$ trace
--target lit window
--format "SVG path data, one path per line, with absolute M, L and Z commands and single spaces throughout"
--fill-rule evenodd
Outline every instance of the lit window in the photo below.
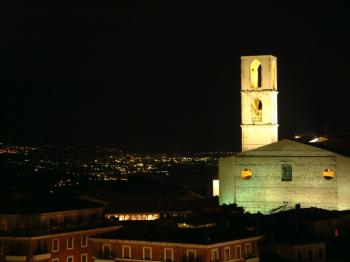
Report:
M 146 260 L 152 260 L 152 248 L 150 247 L 143 247 L 143 259 Z
M 72 256 L 68 256 L 67 258 L 67 262 L 74 262 L 74 257 Z
M 284 181 L 292 181 L 292 164 L 285 163 L 281 165 L 281 180 Z
M 241 172 L 241 177 L 246 180 L 250 179 L 252 176 L 252 171 L 248 168 L 244 168 Z
M 122 257 L 125 258 L 131 258 L 131 247 L 129 246 L 124 246 L 123 244 L 122 249 Z
M 85 235 L 83 236 L 81 236 L 81 247 L 87 247 L 87 236 Z
M 335 177 L 335 172 L 332 170 L 328 168 L 324 170 L 323 173 L 323 177 L 328 180 L 329 180 Z
M 58 252 L 59 250 L 59 239 L 53 239 L 52 242 L 52 252 Z
M 165 248 L 164 251 L 164 261 L 169 261 L 167 262 L 171 261 L 174 261 L 173 250 L 172 248 Z
M 74 247 L 74 241 L 73 237 L 68 237 L 67 240 L 67 249 L 73 249 Z
M 81 253 L 81 262 L 87 262 L 87 253 L 83 253 L 82 255 Z

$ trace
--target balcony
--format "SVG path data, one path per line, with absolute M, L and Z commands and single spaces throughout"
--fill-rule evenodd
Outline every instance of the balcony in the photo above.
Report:
M 43 254 L 39 254 L 33 255 L 33 261 L 40 261 L 48 259 L 52 258 L 51 257 L 51 253 L 41 253 Z
M 33 261 L 40 261 L 44 260 L 52 258 L 51 257 L 51 253 L 47 250 L 46 246 L 41 246 L 43 247 L 39 247 L 33 251 Z
M 94 262 L 114 262 L 115 261 L 114 258 L 96 258 L 95 257 Z
M 259 255 L 255 254 L 251 254 L 249 255 L 244 257 L 244 261 L 247 262 L 259 262 Z
M 27 260 L 27 256 L 25 255 L 6 255 L 5 260 L 11 262 L 18 262 L 25 261 Z
M 27 260 L 27 256 L 25 251 L 25 247 L 20 245 L 19 246 L 10 248 L 8 251 L 7 255 L 5 256 L 5 260 L 8 261 L 14 262 L 25 261 Z
M 100 253 L 99 253 L 97 257 L 94 258 L 94 262 L 114 262 L 115 260 L 115 258 L 113 252 L 102 252 Z

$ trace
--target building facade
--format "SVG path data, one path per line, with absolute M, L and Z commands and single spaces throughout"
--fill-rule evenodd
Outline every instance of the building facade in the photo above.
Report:
M 67 205 L 53 201 L 47 201 L 42 207 L 39 198 L 37 202 L 19 201 L 21 206 L 16 205 L 12 206 L 2 207 L 0 214 L 0 261 L 17 262 L 21 261 L 72 262 L 90 262 L 89 253 L 88 238 L 93 235 L 114 230 L 120 227 L 109 224 L 104 221 L 103 207 L 94 203 L 88 203 L 84 201 L 78 201 L 74 200 Z
M 122 230 L 113 233 L 109 233 L 93 237 L 89 239 L 90 243 L 92 258 L 94 262 L 134 261 L 199 261 L 203 262 L 222 261 L 246 261 L 255 262 L 259 261 L 259 257 L 258 242 L 262 236 L 254 236 L 248 237 L 231 235 L 231 239 L 219 240 L 216 241 L 209 239 L 209 235 L 203 235 L 199 237 L 194 233 L 193 237 L 187 238 L 189 231 L 195 231 L 195 229 L 179 229 L 176 234 L 168 233 L 165 228 L 162 236 L 157 232 L 141 230 L 136 234 Z
M 278 142 L 277 127 L 277 59 L 272 56 L 250 56 L 241 58 L 242 90 L 242 152 L 232 156 L 224 158 L 219 161 L 219 204 L 230 204 L 235 203 L 249 212 L 256 212 L 269 213 L 292 208 L 297 204 L 303 207 L 316 207 L 331 210 L 341 210 L 350 209 L 350 158 L 333 150 L 325 150 L 321 144 L 328 143 L 326 138 L 312 141 L 318 141 L 313 144 L 306 144 L 301 142 L 285 139 Z

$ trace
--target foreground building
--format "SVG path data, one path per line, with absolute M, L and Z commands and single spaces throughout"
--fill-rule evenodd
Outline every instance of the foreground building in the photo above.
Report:
M 118 229 L 118 226 L 114 226 L 105 222 L 103 211 L 104 206 L 100 204 L 76 199 L 62 199 L 41 197 L 33 198 L 26 198 L 13 200 L 1 201 L 0 206 L 0 261 L 4 261 L 13 262 L 18 261 L 79 262 L 90 262 L 89 256 L 88 237 L 93 235 Z
M 220 193 L 219 198 L 220 204 L 228 204 L 235 203 L 249 212 L 256 212 L 269 213 L 292 208 L 296 205 L 303 207 L 316 207 L 331 210 L 343 210 L 350 209 L 350 164 L 349 151 L 333 146 L 329 147 L 332 143 L 331 139 L 325 138 L 312 140 L 312 145 L 286 139 L 278 141 L 277 125 L 277 59 L 272 56 L 249 56 L 241 58 L 241 68 L 242 84 L 241 88 L 242 102 L 242 152 L 232 156 L 224 158 L 219 161 L 219 183 Z
M 255 262 L 259 261 L 259 257 L 258 242 L 261 238 L 261 236 L 245 231 L 238 231 L 227 229 L 219 229 L 215 227 L 194 228 L 188 225 L 181 224 L 180 227 L 160 226 L 127 226 L 116 231 L 95 236 L 89 239 L 89 243 L 91 250 L 92 258 L 94 262 L 131 261 L 141 261 L 145 260 L 158 261 L 199 261 L 203 262 L 222 261 L 246 261 Z

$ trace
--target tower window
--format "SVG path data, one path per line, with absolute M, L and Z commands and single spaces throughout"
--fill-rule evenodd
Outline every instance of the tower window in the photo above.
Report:
M 262 87 L 262 68 L 261 64 L 259 60 L 255 59 L 251 64 L 250 69 L 250 74 L 251 88 L 258 88 Z
M 272 63 L 272 68 L 271 70 L 272 74 L 271 79 L 271 83 L 272 89 L 276 89 L 276 64 L 274 60 Z
M 262 110 L 263 106 L 261 100 L 260 101 L 257 97 L 256 99 L 254 99 L 252 107 L 253 115 L 253 122 L 261 122 L 262 120 Z
M 281 167 L 281 181 L 292 181 L 292 164 L 282 164 Z

